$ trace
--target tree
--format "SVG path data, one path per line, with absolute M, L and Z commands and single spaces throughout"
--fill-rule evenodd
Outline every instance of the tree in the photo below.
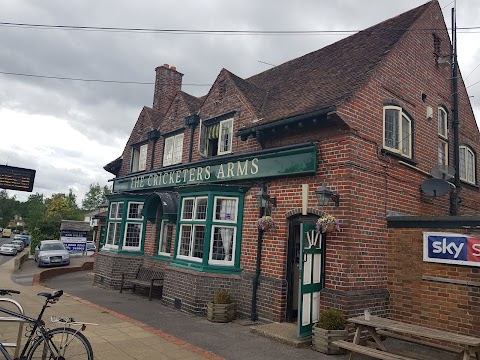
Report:
M 43 194 L 36 193 L 29 196 L 28 200 L 24 204 L 25 211 L 24 212 L 24 219 L 26 224 L 29 229 L 35 229 L 39 221 L 44 218 L 46 211 L 46 207 Z
M 19 215 L 18 210 L 20 207 L 20 203 L 15 196 L 10 198 L 6 190 L 0 190 L 0 227 L 6 227 L 10 220 L 14 219 L 14 215 Z
M 82 202 L 82 206 L 83 210 L 87 210 L 89 211 L 94 210 L 102 204 L 106 202 L 106 195 L 110 194 L 111 192 L 110 188 L 106 184 L 102 189 L 98 182 L 90 184 L 89 190 L 86 194 Z

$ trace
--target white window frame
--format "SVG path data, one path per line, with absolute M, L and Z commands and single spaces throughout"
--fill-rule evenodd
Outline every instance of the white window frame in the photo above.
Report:
M 198 262 L 202 262 L 204 258 L 194 257 L 193 254 L 195 242 L 195 229 L 197 226 L 201 226 L 205 228 L 205 235 L 207 231 L 206 225 L 207 227 L 206 220 L 201 223 L 196 224 L 194 223 L 188 223 L 180 224 L 178 247 L 176 250 L 177 258 L 192 261 Z M 189 244 L 190 244 L 189 249 L 189 255 L 181 255 L 180 252 L 182 241 L 182 236 L 184 227 L 190 227 L 191 229 Z M 205 246 L 202 251 L 205 252 Z
M 448 139 L 448 120 L 447 113 L 443 107 L 438 107 L 438 135 L 444 139 Z M 443 129 L 441 129 L 443 126 L 444 132 L 440 131 Z
M 126 204 L 122 201 L 120 202 L 113 202 L 110 204 L 109 219 L 107 230 L 106 238 L 105 240 L 106 242 L 104 247 L 107 249 L 117 249 L 122 240 L 121 236 L 121 228 L 122 224 L 123 210 Z M 110 233 L 113 227 L 114 232 L 112 240 L 114 241 L 118 231 L 120 234 L 117 244 L 111 243 L 108 242 Z M 119 214 L 119 205 L 122 205 L 122 210 Z
M 133 251 L 137 251 L 141 249 L 143 233 L 143 222 L 136 222 L 128 221 L 126 222 L 125 223 L 124 232 L 122 242 L 122 250 Z M 139 243 L 138 246 L 128 246 L 126 245 L 128 226 L 129 224 L 138 225 L 140 225 L 139 239 Z
M 226 120 L 220 121 L 219 136 L 217 154 L 219 155 L 230 154 L 232 151 L 233 129 L 233 118 L 231 118 Z M 225 135 L 223 129 L 224 131 L 223 125 L 228 124 L 226 123 L 230 123 L 229 129 L 229 133 Z M 227 146 L 228 145 L 226 150 L 222 150 L 225 146 L 224 142 L 225 138 L 225 136 L 228 142 Z
M 208 205 L 208 196 L 200 196 L 196 197 L 189 197 L 183 198 L 182 203 L 181 220 L 184 221 L 190 221 L 194 222 L 197 221 L 204 222 L 207 220 L 205 219 L 197 219 L 197 206 L 198 200 L 206 200 L 207 202 L 207 207 Z M 188 200 L 193 200 L 193 205 L 192 218 L 184 218 L 184 212 L 185 202 Z
M 213 217 L 212 221 L 214 222 L 225 223 L 234 223 L 236 224 L 238 216 L 238 199 L 237 197 L 219 196 L 214 196 L 214 206 Z M 235 201 L 235 218 L 233 219 L 217 219 L 216 217 L 216 213 L 217 201 L 220 200 L 231 200 Z
M 203 119 L 200 123 L 200 133 L 198 143 L 199 154 L 204 157 L 208 157 L 208 148 L 209 144 L 208 133 L 210 127 L 218 125 L 219 127 L 219 135 L 217 149 L 217 154 L 213 156 L 215 156 L 228 154 L 232 153 L 233 145 L 233 139 L 234 117 L 224 120 L 223 120 L 218 123 L 208 125 L 208 126 L 204 124 Z M 228 134 L 224 134 L 223 124 L 231 123 Z M 223 151 L 224 145 L 225 135 L 227 140 L 229 141 L 227 149 Z
M 165 138 L 164 144 L 163 161 L 163 166 L 168 166 L 180 163 L 182 162 L 183 147 L 184 137 L 184 132 L 179 134 L 170 136 Z M 171 147 L 171 151 L 167 151 L 167 146 Z
M 398 106 L 383 106 L 383 147 L 388 150 L 395 153 L 408 158 L 412 158 L 413 141 L 412 140 L 412 120 L 406 112 L 404 112 L 402 108 Z M 387 145 L 386 128 L 386 110 L 393 110 L 398 111 L 398 122 L 397 127 L 399 140 L 398 143 L 398 148 L 391 147 Z M 404 153 L 403 144 L 403 131 L 404 133 L 403 124 L 403 119 L 406 119 L 409 125 L 408 146 L 408 154 Z
M 139 202 L 131 201 L 133 202 L 128 202 L 127 213 L 126 219 L 129 220 L 143 221 L 144 217 L 142 216 L 139 218 L 132 218 L 128 215 L 130 215 L 130 206 L 134 204 L 139 205 L 144 205 L 144 202 Z
M 138 172 L 146 170 L 147 154 L 148 148 L 148 144 L 143 144 L 143 145 L 135 147 L 133 147 L 132 152 L 132 164 L 131 171 L 134 172 Z
M 439 138 L 438 141 L 438 164 L 443 165 L 448 165 L 449 161 L 448 146 L 448 142 L 443 139 L 444 138 Z M 440 156 L 440 147 L 443 147 L 444 156 L 444 160 L 442 163 Z
M 173 230 L 175 226 L 176 225 L 168 220 L 162 220 L 161 223 L 160 233 L 159 236 L 158 255 L 169 256 L 170 256 L 175 240 L 174 236 L 174 232 Z M 161 250 L 163 245 L 166 240 L 167 230 L 169 226 L 172 227 L 172 237 L 170 240 L 170 252 L 162 252 Z
M 234 265 L 235 258 L 236 242 L 237 226 L 229 226 L 221 224 L 222 225 L 212 225 L 211 228 L 211 234 L 209 254 L 209 258 L 208 263 L 212 265 L 215 265 L 230 266 Z M 227 261 L 223 260 L 214 259 L 212 258 L 213 252 L 214 239 L 215 231 L 216 228 L 222 228 L 233 229 L 232 240 L 232 254 L 231 259 Z
M 474 152 L 469 146 L 465 145 L 461 145 L 459 148 L 460 156 L 460 179 L 465 182 L 472 184 L 476 184 L 476 157 Z M 472 170 L 471 179 L 468 178 L 468 157 L 470 154 L 472 161 Z M 462 170 L 462 154 L 463 156 L 463 161 L 464 165 Z

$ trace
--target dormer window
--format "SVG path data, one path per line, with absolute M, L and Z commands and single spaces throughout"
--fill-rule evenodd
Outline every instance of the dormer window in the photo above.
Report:
M 163 157 L 163 166 L 167 166 L 177 164 L 182 162 L 183 143 L 184 137 L 184 133 L 171 136 L 165 138 L 164 150 Z
M 133 172 L 137 172 L 146 170 L 147 154 L 148 144 L 143 144 L 145 145 L 137 146 L 133 147 L 132 156 L 132 162 L 131 171 Z
M 412 122 L 408 115 L 404 112 L 402 108 L 398 106 L 384 106 L 384 147 L 388 150 L 409 158 L 412 158 Z
M 212 124 L 206 125 L 202 122 L 199 147 L 200 155 L 207 157 L 232 153 L 233 125 L 233 118 L 229 118 Z

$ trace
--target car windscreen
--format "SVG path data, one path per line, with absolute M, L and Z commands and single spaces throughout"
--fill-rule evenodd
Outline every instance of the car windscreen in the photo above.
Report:
M 4 244 L 0 247 L 7 248 L 13 248 L 16 247 L 12 244 Z
M 63 250 L 65 249 L 63 245 L 64 244 L 57 243 L 54 243 L 50 244 L 42 244 L 41 249 L 42 251 L 49 250 Z

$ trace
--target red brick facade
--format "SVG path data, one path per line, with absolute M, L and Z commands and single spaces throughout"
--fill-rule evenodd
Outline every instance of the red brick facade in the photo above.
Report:
M 409 301 L 402 300 L 401 280 L 394 277 L 412 265 L 393 260 L 397 234 L 389 232 L 386 217 L 391 212 L 428 216 L 449 215 L 449 195 L 432 198 L 422 193 L 419 186 L 429 177 L 429 170 L 438 163 L 438 131 L 437 110 L 440 105 L 449 111 L 449 163 L 453 165 L 452 102 L 451 69 L 437 64 L 438 53 L 450 54 L 450 42 L 438 2 L 430 3 L 330 46 L 245 80 L 223 69 L 205 97 L 195 98 L 180 91 L 182 74 L 167 66 L 158 67 L 153 109 L 145 107 L 139 117 L 122 155 L 122 163 L 115 175 L 119 178 L 130 177 L 132 146 L 148 143 L 146 171 L 162 170 L 164 135 L 183 130 L 182 165 L 204 161 L 199 151 L 200 124 L 186 124 L 186 118 L 197 115 L 202 122 L 233 112 L 232 156 L 310 142 L 318 145 L 316 174 L 268 178 L 268 193 L 277 198 L 278 207 L 271 209 L 277 230 L 263 234 L 260 283 L 258 291 L 258 313 L 261 318 L 277 321 L 287 320 L 288 265 L 292 223 L 295 219 L 306 220 L 301 210 L 305 205 L 309 217 L 316 219 L 324 210 L 341 220 L 341 232 L 329 234 L 326 241 L 325 282 L 321 295 L 320 309 L 336 307 L 353 316 L 368 306 L 376 314 L 403 317 L 402 308 L 409 304 L 416 305 L 417 290 L 408 293 Z M 259 192 L 259 181 L 249 183 L 244 199 L 239 271 L 232 274 L 203 273 L 183 268 L 157 257 L 160 222 L 145 221 L 142 255 L 98 253 L 95 282 L 111 287 L 119 286 L 119 273 L 142 264 L 165 269 L 164 303 L 203 315 L 205 306 L 218 288 L 228 288 L 237 304 L 238 313 L 249 317 L 252 298 L 252 282 L 256 270 L 258 210 L 254 194 Z M 401 107 L 412 119 L 412 157 L 408 158 L 386 151 L 384 145 L 384 106 L 393 104 Z M 464 84 L 459 80 L 460 144 L 467 144 L 480 155 L 480 137 Z M 477 184 L 465 184 L 461 191 L 460 215 L 478 215 L 480 197 Z M 341 197 L 339 207 L 318 205 L 314 191 L 324 183 Z M 307 202 L 302 204 L 302 185 L 308 185 Z M 434 48 L 434 36 L 441 39 L 440 50 Z M 155 129 L 163 135 L 157 139 L 148 136 Z M 473 306 L 478 306 L 478 294 L 470 298 Z M 429 294 L 441 295 L 441 285 Z M 417 266 L 422 267 L 421 259 L 411 257 Z M 433 108 L 433 117 L 427 117 L 427 108 Z M 454 296 L 469 298 L 461 290 Z M 436 29 L 435 34 L 420 29 Z M 470 325 L 457 330 L 472 330 Z M 168 191 L 186 190 L 173 187 Z M 410 241 L 417 241 L 418 233 Z M 393 29 L 404 29 L 398 34 Z

